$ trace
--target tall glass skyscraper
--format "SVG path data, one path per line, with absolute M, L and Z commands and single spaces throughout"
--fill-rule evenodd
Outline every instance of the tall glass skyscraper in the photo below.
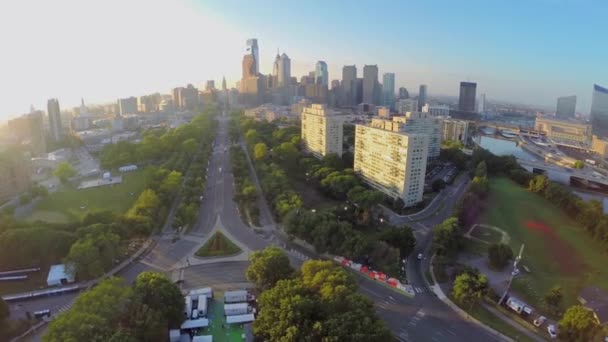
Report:
M 460 85 L 459 103 L 458 110 L 466 112 L 475 112 L 476 92 L 476 83 L 472 82 L 461 82 Z
M 422 107 L 426 104 L 427 100 L 427 86 L 425 85 L 420 85 L 419 89 L 418 104 L 418 111 L 422 111 Z
M 363 72 L 363 77 L 362 102 L 370 104 L 379 104 L 377 100 L 379 98 L 378 93 L 378 69 L 377 65 L 364 65 Z
M 594 83 L 594 87 L 592 95 L 592 102 L 591 106 L 590 115 L 593 133 L 602 137 L 608 137 L 608 89 Z
M 259 49 L 257 39 L 253 38 L 252 39 L 248 39 L 246 43 L 247 48 L 246 50 L 248 53 L 253 55 L 254 59 L 254 75 L 256 75 L 260 72 L 259 65 Z
M 383 76 L 383 89 L 382 87 L 383 93 L 383 105 L 392 108 L 394 104 L 395 98 L 395 73 L 384 73 Z
M 315 83 L 317 84 L 321 84 L 327 86 L 328 86 L 329 83 L 328 78 L 328 70 L 326 62 L 322 61 L 318 61 L 316 64 L 315 71 Z
M 343 67 L 342 74 L 342 82 L 343 104 L 347 106 L 354 106 L 358 104 L 357 101 L 358 96 L 357 91 L 357 69 L 355 65 L 348 65 Z

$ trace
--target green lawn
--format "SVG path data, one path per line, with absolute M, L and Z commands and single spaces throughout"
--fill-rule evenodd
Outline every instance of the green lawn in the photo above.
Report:
M 214 342 L 230 342 L 245 341 L 242 337 L 244 330 L 241 324 L 234 324 L 228 325 L 225 320 L 223 304 L 221 300 L 223 297 L 223 293 L 219 292 L 214 292 L 214 299 L 210 299 L 208 311 L 209 326 L 201 331 L 200 335 L 212 335 Z
M 209 257 L 224 256 L 233 255 L 241 252 L 241 249 L 235 244 L 227 238 L 220 232 L 216 232 L 196 253 L 196 256 L 201 257 Z
M 531 272 L 514 280 L 513 286 L 519 296 L 538 307 L 542 296 L 554 285 L 560 285 L 564 291 L 565 307 L 575 303 L 577 295 L 582 287 L 591 284 L 608 289 L 608 272 L 604 271 L 607 257 L 598 244 L 590 238 L 576 222 L 565 215 L 556 207 L 541 197 L 528 191 L 506 178 L 490 179 L 490 194 L 487 207 L 478 222 L 500 227 L 510 235 L 510 245 L 516 255 L 521 245 L 525 243 L 522 264 L 528 267 Z
M 96 209 L 106 209 L 111 210 L 118 214 L 122 214 L 128 210 L 144 188 L 145 182 L 142 171 L 125 174 L 121 184 L 79 190 L 72 187 L 66 187 L 54 193 L 52 193 L 37 204 L 31 216 L 25 219 L 29 221 L 41 220 L 51 222 L 72 222 L 81 220 L 87 212 Z

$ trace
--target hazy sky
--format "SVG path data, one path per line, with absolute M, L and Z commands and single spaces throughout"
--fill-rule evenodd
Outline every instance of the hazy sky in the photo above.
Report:
M 255 37 L 259 40 L 262 72 L 269 73 L 277 47 L 292 58 L 292 75 L 300 76 L 312 69 L 316 60 L 325 60 L 329 64 L 330 79 L 340 79 L 342 64 L 356 64 L 360 74 L 364 64 L 378 64 L 380 72 L 396 72 L 396 84 L 416 93 L 420 83 L 427 83 L 429 94 L 458 94 L 458 81 L 469 80 L 478 82 L 478 92 L 486 92 L 489 99 L 501 99 L 541 105 L 553 105 L 558 95 L 578 95 L 577 111 L 588 112 L 592 83 L 608 85 L 608 1 L 566 0 L 498 0 L 334 1 L 130 0 L 2 0 L 0 4 L 0 93 L 0 119 L 26 112 L 31 104 L 44 109 L 48 98 L 58 97 L 63 108 L 75 106 L 83 96 L 87 102 L 105 102 L 132 95 L 136 96 L 157 91 L 167 92 L 170 88 L 188 83 L 200 85 L 207 79 L 215 79 L 218 86 L 223 74 L 231 87 L 240 76 L 246 38 Z

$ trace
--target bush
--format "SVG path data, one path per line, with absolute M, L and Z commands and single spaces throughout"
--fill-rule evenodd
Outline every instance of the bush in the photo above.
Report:
M 491 245 L 488 249 L 488 260 L 491 267 L 499 270 L 504 268 L 509 262 L 509 261 L 513 259 L 513 253 L 511 249 L 508 245 L 501 243 L 496 243 Z

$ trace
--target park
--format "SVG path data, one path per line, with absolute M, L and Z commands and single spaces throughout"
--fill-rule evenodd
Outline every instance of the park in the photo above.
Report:
M 97 187 L 86 189 L 78 189 L 70 185 L 66 185 L 61 189 L 56 192 L 50 194 L 35 205 L 30 215 L 24 218 L 29 222 L 41 221 L 52 223 L 64 223 L 79 222 L 88 212 L 100 210 L 109 210 L 119 215 L 127 211 L 135 201 L 145 186 L 145 179 L 141 171 L 123 174 L 123 182 L 119 184 Z
M 522 272 L 523 276 L 517 276 L 512 284 L 514 292 L 533 305 L 539 306 L 544 295 L 554 286 L 561 286 L 564 297 L 563 307 L 567 307 L 575 304 L 580 290 L 588 284 L 608 288 L 608 273 L 604 272 L 605 255 L 598 243 L 588 236 L 577 222 L 567 216 L 558 208 L 542 197 L 521 187 L 507 178 L 492 178 L 490 182 L 490 190 L 486 207 L 478 221 L 483 224 L 501 228 L 508 237 L 506 241 L 515 253 L 525 244 L 521 265 L 525 266 L 529 271 Z M 474 237 L 489 239 L 488 243 L 494 243 L 501 239 L 501 235 L 490 229 L 475 228 L 470 234 Z

